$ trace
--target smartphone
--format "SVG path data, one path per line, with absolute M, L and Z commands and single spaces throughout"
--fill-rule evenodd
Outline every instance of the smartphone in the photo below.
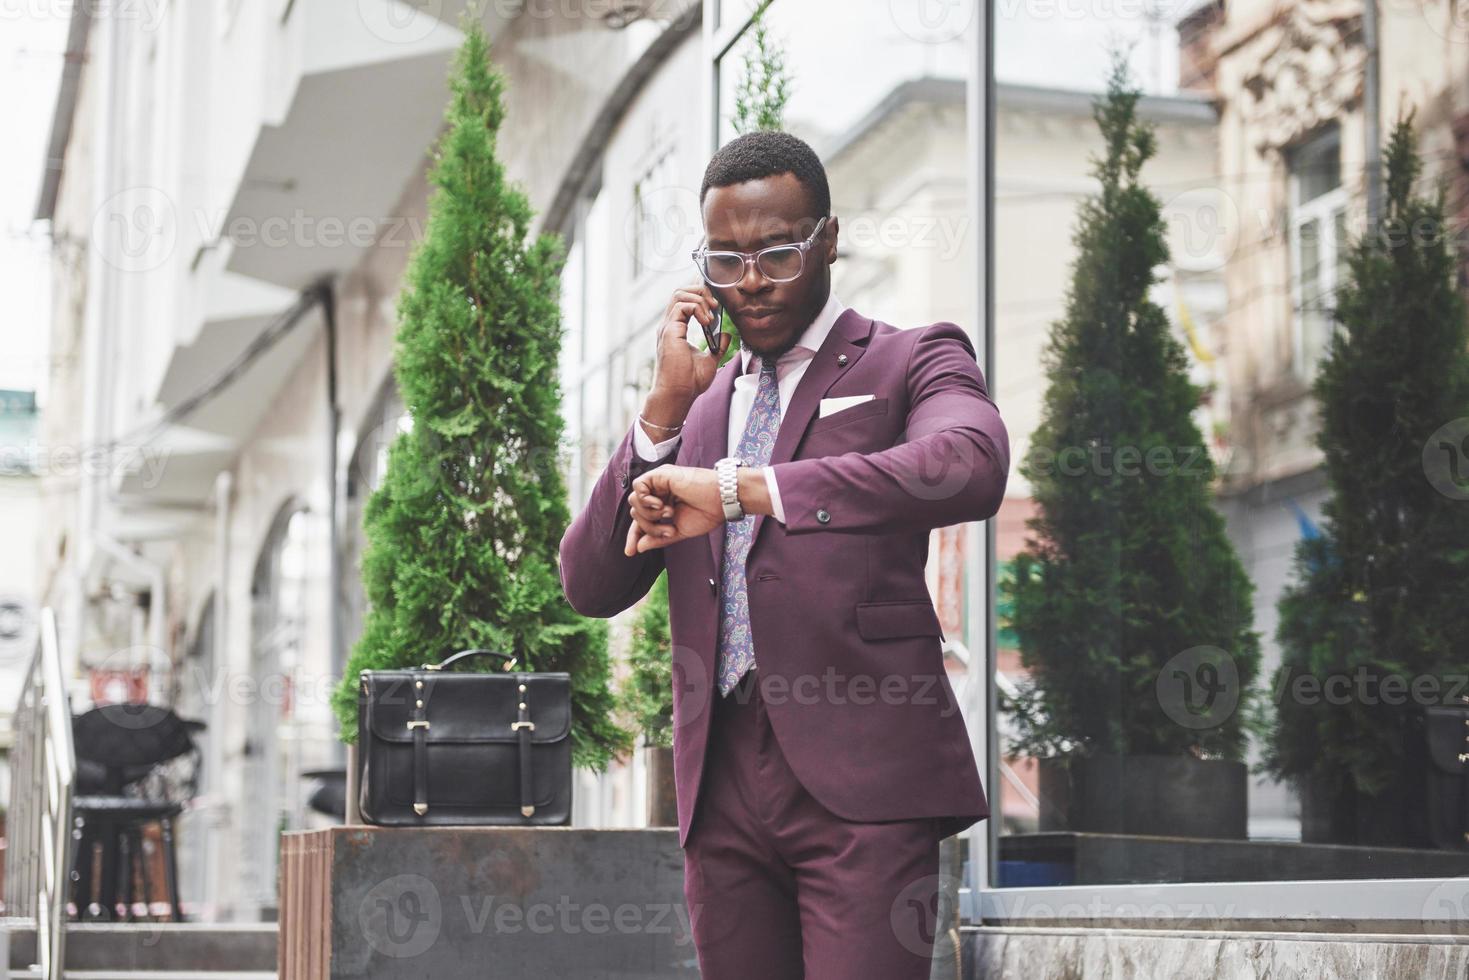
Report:
M 699 321 L 704 333 L 709 350 L 717 357 L 719 356 L 720 340 L 722 329 L 722 306 L 716 301 L 713 307 L 713 316 L 711 324 L 706 325 Z

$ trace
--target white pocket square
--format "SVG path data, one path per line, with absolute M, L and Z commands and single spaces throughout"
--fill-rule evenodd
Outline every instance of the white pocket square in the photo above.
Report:
M 820 399 L 818 418 L 823 418 L 834 413 L 874 398 L 874 394 L 864 394 Z

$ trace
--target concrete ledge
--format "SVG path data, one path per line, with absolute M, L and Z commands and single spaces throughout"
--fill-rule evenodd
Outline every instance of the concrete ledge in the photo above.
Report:
M 1167 977 L 1171 980 L 1244 980 L 1272 978 L 1309 978 L 1313 980 L 1421 980 L 1425 977 L 1461 977 L 1469 975 L 1469 941 L 1465 937 L 1397 934 L 1357 935 L 1305 933 L 1172 931 L 1160 929 L 1114 929 L 999 927 L 965 927 L 961 932 L 965 980 L 1080 980 L 1128 977 Z

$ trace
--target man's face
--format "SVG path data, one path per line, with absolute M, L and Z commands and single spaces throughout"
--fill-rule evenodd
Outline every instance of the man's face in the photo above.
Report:
M 777 356 L 792 347 L 826 302 L 830 288 L 830 265 L 837 258 L 837 218 L 830 217 L 805 257 L 805 266 L 799 277 L 787 282 L 772 282 L 760 272 L 755 262 L 748 263 L 741 281 L 730 287 L 710 287 L 717 299 L 728 309 L 745 347 L 756 354 Z M 803 187 L 792 174 L 787 173 L 723 187 L 710 187 L 706 194 L 702 211 L 708 249 L 751 252 L 773 245 L 800 243 L 810 236 L 821 216 L 816 214 Z

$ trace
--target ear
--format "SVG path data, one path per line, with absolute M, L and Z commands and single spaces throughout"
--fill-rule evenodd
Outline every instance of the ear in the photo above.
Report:
M 839 221 L 836 215 L 832 215 L 823 229 L 822 238 L 826 241 L 825 253 L 827 264 L 833 264 L 838 256 Z

